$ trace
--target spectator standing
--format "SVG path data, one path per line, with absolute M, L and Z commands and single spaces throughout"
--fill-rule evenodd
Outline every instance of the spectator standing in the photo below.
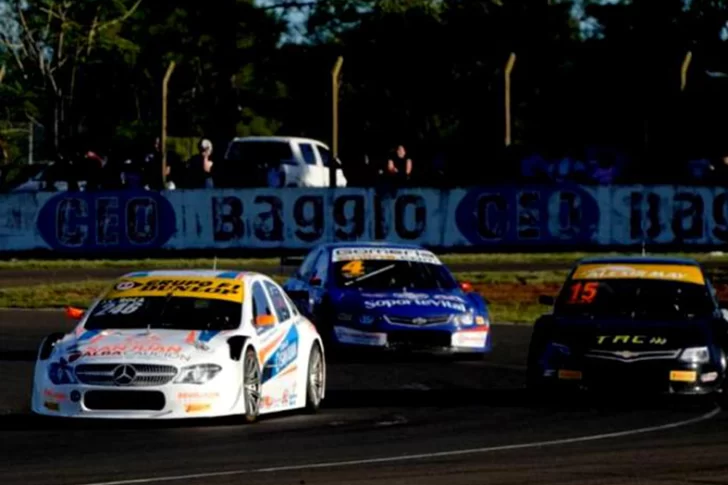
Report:
M 213 147 L 209 139 L 202 139 L 198 145 L 199 154 L 192 157 L 187 164 L 188 177 L 187 178 L 187 186 L 192 189 L 199 188 L 214 188 L 212 169 L 213 171 L 213 162 L 211 158 Z
M 387 173 L 396 181 L 398 185 L 404 185 L 408 183 L 411 177 L 413 166 L 412 160 L 408 156 L 405 147 L 401 144 L 397 146 L 394 154 L 388 159 L 387 168 Z

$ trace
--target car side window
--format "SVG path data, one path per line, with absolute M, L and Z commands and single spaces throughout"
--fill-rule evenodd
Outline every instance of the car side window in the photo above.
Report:
M 302 279 L 308 279 L 313 271 L 314 265 L 318 256 L 321 251 L 319 250 L 313 250 L 306 256 L 298 270 L 298 276 Z
M 319 153 L 322 160 L 323 166 L 328 167 L 330 166 L 331 156 L 330 151 L 325 147 L 321 145 L 317 145 L 317 149 Z
M 291 318 L 291 312 L 285 299 L 283 293 L 276 285 L 269 281 L 265 281 L 265 286 L 269 294 L 279 321 L 280 322 L 284 322 Z
M 252 287 L 251 293 L 253 306 L 253 315 L 254 319 L 263 315 L 274 315 L 267 296 L 262 284 L 259 282 L 255 282 Z
M 314 265 L 314 269 L 313 273 L 317 277 L 324 283 L 327 277 L 329 262 L 329 255 L 327 251 L 322 251 L 319 256 Z
M 307 143 L 301 143 L 299 146 L 304 160 L 307 165 L 317 165 L 317 161 L 313 146 Z

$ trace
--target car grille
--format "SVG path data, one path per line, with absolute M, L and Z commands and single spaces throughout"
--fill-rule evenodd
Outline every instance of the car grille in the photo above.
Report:
M 94 410 L 114 410 L 119 411 L 123 410 L 144 411 L 159 411 L 164 409 L 166 402 L 164 394 L 159 391 L 126 391 L 122 390 L 116 391 L 92 390 L 86 392 L 84 396 L 84 404 L 87 409 Z
M 89 385 L 106 386 L 116 386 L 137 387 L 158 386 L 167 384 L 177 375 L 177 368 L 173 366 L 149 364 L 124 364 L 114 363 L 112 364 L 81 364 L 76 366 L 75 373 L 77 378 L 81 383 Z M 134 377 L 131 381 L 115 382 L 114 373 L 121 365 L 127 365 L 133 369 Z
M 625 362 L 636 362 L 654 360 L 676 359 L 680 353 L 680 349 L 676 350 L 644 351 L 615 351 L 593 350 L 587 351 L 584 356 L 591 359 L 598 359 Z
M 399 316 L 391 315 L 384 316 L 388 322 L 392 324 L 399 325 L 425 326 L 434 325 L 440 325 L 449 323 L 453 315 L 442 315 L 426 317 L 418 317 L 420 316 L 411 317 Z

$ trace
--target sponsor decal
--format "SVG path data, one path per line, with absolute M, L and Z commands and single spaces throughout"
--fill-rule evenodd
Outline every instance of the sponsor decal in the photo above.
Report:
M 211 409 L 211 404 L 209 403 L 191 403 L 185 405 L 185 412 L 190 413 L 207 411 Z
M 670 372 L 670 380 L 678 382 L 695 382 L 697 379 L 697 373 L 694 371 L 680 371 L 674 370 Z
M 217 399 L 221 396 L 219 392 L 180 392 L 175 396 L 179 400 L 195 400 L 199 399 L 206 400 L 212 400 Z
M 243 296 L 243 283 L 236 280 L 227 278 L 163 277 L 145 277 L 132 279 L 123 279 L 115 284 L 111 291 L 104 295 L 106 299 L 120 298 L 166 296 L 173 292 L 175 296 L 211 299 L 219 299 L 237 302 L 242 302 Z
M 622 279 L 644 279 L 674 281 L 704 285 L 705 283 L 704 277 L 700 268 L 683 265 L 654 265 L 644 264 L 622 265 L 586 264 L 578 267 L 574 273 L 571 279 L 579 280 Z
M 667 339 L 663 337 L 651 337 L 643 335 L 616 335 L 612 336 L 597 336 L 597 345 L 612 344 L 627 344 L 650 345 L 664 345 L 667 343 Z
M 295 362 L 298 356 L 298 350 L 299 338 L 297 326 L 292 325 L 289 330 L 279 344 L 277 349 L 268 357 L 265 360 L 262 378 L 262 382 L 264 383 L 279 375 L 291 364 Z
M 442 308 L 452 310 L 458 312 L 467 312 L 466 304 L 445 300 L 430 298 L 426 294 L 424 299 L 417 299 L 407 298 L 403 299 L 391 298 L 375 300 L 364 300 L 364 307 L 369 310 L 380 308 L 419 307 Z
M 91 358 L 111 358 L 116 357 L 137 358 L 135 357 L 154 359 L 154 358 L 165 359 L 189 361 L 191 356 L 183 352 L 183 347 L 179 345 L 166 345 L 157 343 L 147 344 L 140 343 L 128 344 L 119 344 L 100 346 L 87 346 L 81 349 L 74 350 L 70 350 L 68 357 L 68 362 L 74 362 L 80 359 Z
M 341 269 L 348 272 L 352 271 L 356 272 L 359 267 L 359 274 L 363 273 L 362 262 L 369 260 L 385 260 L 398 261 L 419 262 L 440 265 L 441 261 L 432 252 L 424 250 L 377 247 L 363 247 L 359 248 L 335 248 L 332 255 L 332 262 L 352 261 Z
M 557 375 L 559 380 L 582 380 L 582 372 L 577 370 L 567 370 L 563 369 L 559 370 Z
M 57 401 L 65 401 L 67 398 L 66 394 L 50 389 L 45 389 L 43 392 L 43 396 L 47 398 L 53 399 Z

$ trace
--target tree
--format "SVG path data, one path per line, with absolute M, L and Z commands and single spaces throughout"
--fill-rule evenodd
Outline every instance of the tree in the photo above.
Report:
M 9 0 L 7 4 L 8 15 L 0 28 L 0 43 L 13 59 L 16 82 L 22 82 L 24 90 L 35 93 L 44 122 L 53 126 L 53 144 L 57 149 L 63 136 L 75 134 L 76 126 L 74 113 L 79 77 L 84 75 L 84 68 L 94 62 L 101 62 L 110 52 L 137 50 L 137 46 L 123 37 L 122 32 L 125 23 L 136 11 L 143 0 L 86 0 L 82 2 L 67 0 L 37 0 L 33 2 Z M 34 114 L 27 110 L 28 117 Z

